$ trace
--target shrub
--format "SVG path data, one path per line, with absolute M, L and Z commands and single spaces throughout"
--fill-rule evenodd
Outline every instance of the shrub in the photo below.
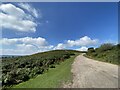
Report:
M 90 55 L 95 52 L 94 48 L 92 47 L 90 48 L 88 48 L 87 56 L 88 55 Z
M 120 66 L 120 44 L 114 45 L 109 43 L 105 43 L 107 44 L 104 44 L 94 50 L 94 48 L 88 48 L 88 50 L 87 55 L 96 59 L 98 58 L 98 60 L 103 61 L 104 61 L 115 64 L 119 64 Z
M 100 53 L 108 50 L 111 50 L 113 47 L 113 45 L 109 43 L 107 43 L 102 45 L 96 50 L 99 54 Z
M 60 62 L 66 60 L 64 59 L 70 58 L 71 55 L 76 55 L 73 53 L 78 53 L 78 51 L 62 50 L 53 50 L 55 51 L 51 51 L 40 53 L 35 54 L 27 56 L 16 57 L 4 58 L 2 60 L 2 65 L 3 63 L 2 70 L 3 70 L 2 73 L 3 73 L 2 75 L 3 79 L 2 77 L 3 88 L 4 86 L 8 86 L 16 84 L 27 80 L 34 77 L 38 74 L 42 74 L 43 73 L 49 69 L 49 65 L 51 68 L 55 68 L 55 64 L 59 64 Z
M 55 68 L 55 66 L 53 65 L 51 65 L 50 68 Z

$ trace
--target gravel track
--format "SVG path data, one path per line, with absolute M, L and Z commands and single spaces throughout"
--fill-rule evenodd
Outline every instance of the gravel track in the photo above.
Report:
M 116 65 L 111 64 L 103 62 L 98 61 L 91 59 L 89 59 L 83 56 L 84 55 L 80 55 L 76 57 L 74 63 L 72 64 L 72 68 L 71 72 L 73 73 L 73 79 L 72 83 L 68 84 L 69 85 L 64 85 L 64 88 L 118 88 L 118 66 Z

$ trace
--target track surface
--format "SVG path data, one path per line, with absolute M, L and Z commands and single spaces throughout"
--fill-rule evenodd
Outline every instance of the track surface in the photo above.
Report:
M 90 59 L 87 58 L 82 55 L 80 55 L 76 57 L 74 62 L 72 66 L 72 70 L 71 70 L 73 74 L 73 82 L 71 84 L 63 86 L 66 88 L 118 88 L 118 66 L 116 65 L 111 64 L 103 62 L 97 61 Z

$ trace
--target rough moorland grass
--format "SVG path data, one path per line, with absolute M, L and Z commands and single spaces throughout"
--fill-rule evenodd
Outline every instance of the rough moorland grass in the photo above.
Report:
M 102 57 L 103 58 L 92 57 L 94 56 L 89 56 L 85 54 L 84 55 L 85 57 L 95 60 L 107 63 L 118 65 L 120 65 L 117 61 L 117 63 L 109 62 L 104 58 Z
M 119 52 L 120 54 L 120 44 L 115 45 L 107 43 L 105 44 L 103 44 L 99 47 L 94 49 L 93 47 L 89 48 L 88 49 L 88 50 L 85 56 L 89 57 L 90 58 L 104 62 L 108 62 L 108 63 L 120 65 L 120 59 L 119 61 L 120 56 Z
M 62 84 L 67 82 L 69 81 L 70 83 L 72 79 L 71 66 L 74 60 L 74 59 L 78 54 L 74 56 L 73 56 L 69 59 L 66 60 L 59 65 L 56 66 L 56 68 L 51 68 L 45 73 L 40 75 L 35 78 L 31 79 L 30 80 L 19 84 L 13 87 L 14 88 L 55 88 L 62 87 Z

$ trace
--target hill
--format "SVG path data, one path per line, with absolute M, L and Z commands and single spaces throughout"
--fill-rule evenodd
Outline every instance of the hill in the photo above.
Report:
M 87 57 L 96 59 L 97 60 L 107 62 L 114 64 L 120 65 L 120 59 L 119 61 L 120 55 L 120 44 L 115 45 L 108 43 L 104 44 L 103 44 L 99 47 L 94 49 L 93 47 L 89 48 L 88 47 L 88 51 L 86 55 Z
M 24 82 L 32 78 L 38 76 L 36 75 L 42 74 L 47 71 L 50 69 L 48 68 L 54 68 L 62 62 L 66 61 L 67 60 L 72 56 L 81 52 L 77 51 L 71 50 L 54 50 L 52 51 L 44 52 L 31 55 L 26 56 L 14 57 L 3 58 L 2 61 L 2 82 L 3 88 L 6 87 L 10 87 L 14 85 L 18 84 L 22 82 Z

